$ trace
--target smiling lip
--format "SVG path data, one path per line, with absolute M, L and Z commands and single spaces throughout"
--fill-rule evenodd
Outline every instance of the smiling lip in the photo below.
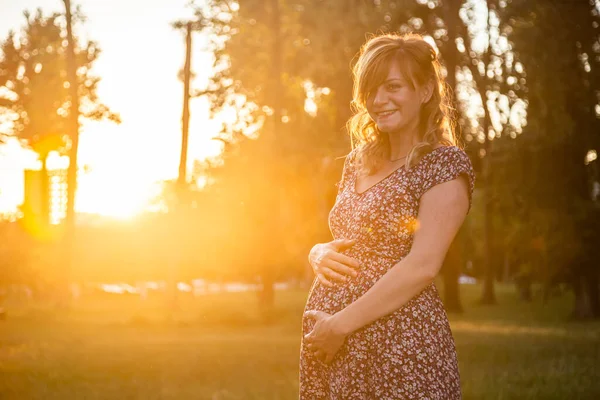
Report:
M 377 116 L 380 117 L 385 117 L 391 115 L 397 111 L 398 110 L 385 110 L 387 111 L 382 111 L 377 113 Z

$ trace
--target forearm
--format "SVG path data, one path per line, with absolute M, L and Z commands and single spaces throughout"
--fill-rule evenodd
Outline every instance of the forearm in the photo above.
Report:
M 337 329 L 344 334 L 349 334 L 372 322 L 397 310 L 406 304 L 411 299 L 423 291 L 434 279 L 440 266 L 430 264 L 409 255 L 393 267 L 362 296 L 354 302 L 334 315 Z

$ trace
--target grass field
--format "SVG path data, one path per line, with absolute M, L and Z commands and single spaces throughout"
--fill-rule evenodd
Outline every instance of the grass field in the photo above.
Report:
M 255 295 L 251 293 L 210 295 L 180 300 L 180 311 L 168 318 L 160 299 L 142 301 L 136 297 L 109 296 L 102 300 L 81 300 L 67 312 L 41 306 L 8 304 L 9 318 L 0 324 L 0 399 L 295 399 L 298 391 L 298 363 L 300 320 L 306 293 L 299 291 L 277 292 L 277 308 L 271 324 L 261 323 L 257 313 Z M 528 305 L 518 301 L 511 287 L 498 286 L 497 292 L 500 305 L 492 307 L 476 306 L 479 286 L 463 286 L 464 315 L 450 317 L 458 349 L 464 399 L 600 399 L 600 323 L 566 323 L 571 300 L 568 295 L 553 299 L 543 307 L 539 299 Z

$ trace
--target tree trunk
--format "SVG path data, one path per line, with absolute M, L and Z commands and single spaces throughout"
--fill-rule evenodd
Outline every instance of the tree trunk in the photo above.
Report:
M 176 192 L 176 204 L 173 210 L 170 210 L 171 217 L 168 220 L 168 231 L 179 234 L 185 231 L 183 228 L 186 224 L 187 196 L 187 162 L 190 110 L 189 112 L 191 68 L 192 28 L 192 22 L 186 23 L 186 51 L 185 55 L 183 83 L 184 82 L 182 116 L 182 136 L 178 174 L 175 192 Z M 179 309 L 179 291 L 177 285 L 181 272 L 181 261 L 180 257 L 174 256 L 169 267 L 169 274 L 167 296 L 167 313 L 172 320 L 172 313 Z M 181 246 L 181 240 L 176 243 Z M 175 251 L 177 254 L 178 250 L 176 247 Z
M 182 137 L 179 168 L 178 173 L 178 193 L 180 197 L 186 184 L 188 143 L 189 129 L 190 113 L 189 109 L 190 93 L 191 67 L 192 28 L 192 23 L 188 22 L 186 26 L 186 49 L 184 69 L 184 86 L 183 101 L 182 124 Z M 178 202 L 181 203 L 180 198 Z
M 493 235 L 493 224 L 492 220 L 493 212 L 493 200 L 492 171 L 491 159 L 492 151 L 492 142 L 489 137 L 489 132 L 491 125 L 491 119 L 487 105 L 487 97 L 488 79 L 486 74 L 479 81 L 477 85 L 482 102 L 484 112 L 483 129 L 485 136 L 484 148 L 485 154 L 482 160 L 482 168 L 485 185 L 484 196 L 484 210 L 485 220 L 484 224 L 485 246 L 485 272 L 483 290 L 481 300 L 481 304 L 496 304 L 494 285 L 495 272 L 494 268 Z M 490 18 L 491 1 L 487 0 L 487 25 L 488 43 L 491 37 L 489 20 Z M 490 64 L 491 52 L 489 44 L 483 57 L 486 71 Z
M 464 259 L 462 249 L 464 248 L 465 232 L 463 227 L 457 235 L 452 244 L 445 259 L 443 267 L 444 297 L 445 309 L 450 313 L 462 313 L 463 309 L 460 298 L 460 288 L 458 280 L 464 263 Z M 456 41 L 459 24 L 462 24 L 459 14 L 462 2 L 460 1 L 444 1 L 442 5 L 444 16 L 447 26 L 448 40 L 440 50 L 443 58 L 447 73 L 446 81 L 452 92 L 452 99 L 454 109 L 458 103 L 456 85 L 456 72 L 460 55 L 456 46 Z M 460 142 L 462 142 L 462 135 L 459 128 L 457 130 L 457 136 Z
M 491 144 L 489 138 L 487 137 L 489 124 L 489 117 L 484 119 L 483 125 L 486 136 L 484 147 L 486 152 L 485 156 L 482 160 L 482 168 L 485 185 L 484 192 L 484 238 L 485 236 L 484 275 L 483 290 L 481 300 L 481 304 L 496 304 L 494 286 L 495 270 L 494 272 L 493 229 L 492 217 L 493 215 L 492 190 L 491 173 L 491 152 Z M 486 107 L 486 115 L 488 113 Z
M 571 319 L 578 320 L 583 320 L 592 318 L 591 304 L 586 288 L 586 283 L 584 282 L 584 278 L 580 276 L 575 276 L 573 283 L 573 289 L 575 297 L 574 306 L 573 310 L 571 314 Z
M 461 248 L 462 240 L 461 234 L 459 233 L 452 244 L 444 261 L 442 275 L 443 275 L 444 289 L 444 303 L 447 313 L 462 313 L 463 311 L 462 305 L 460 299 L 460 287 L 458 281 L 463 264 L 463 260 Z
M 600 318 L 600 304 L 598 282 L 598 275 L 593 271 L 588 276 L 582 275 L 575 276 L 573 282 L 573 289 L 575 297 L 574 306 L 573 310 L 571 314 L 571 319 L 578 320 L 585 320 L 597 318 Z
M 274 112 L 270 126 L 264 131 L 267 135 L 268 148 L 276 154 L 274 162 L 279 163 L 283 160 L 279 157 L 286 148 L 283 144 L 282 113 L 281 104 L 283 91 L 281 77 L 283 65 L 281 31 L 281 18 L 279 4 L 279 0 L 271 0 L 271 26 L 273 40 L 271 54 L 272 63 L 271 68 L 270 93 L 270 102 Z M 259 305 L 265 317 L 269 318 L 274 305 L 275 292 L 274 287 L 275 282 L 276 266 L 273 262 L 272 257 L 282 245 L 282 235 L 276 234 L 281 230 L 282 216 L 281 204 L 285 197 L 283 179 L 280 168 L 271 168 L 265 168 L 265 177 L 272 176 L 272 182 L 277 182 L 279 190 L 274 190 L 274 197 L 272 207 L 268 207 L 270 211 L 266 218 L 271 219 L 273 229 L 268 231 L 267 238 L 264 245 L 271 248 L 270 256 L 263 259 L 264 264 L 261 275 L 261 293 L 259 293 Z
M 589 298 L 590 308 L 592 316 L 594 319 L 600 318 L 600 303 L 599 286 L 598 275 L 596 271 L 592 271 L 591 275 L 586 281 L 587 290 Z
M 40 179 L 41 185 L 41 221 L 43 224 L 44 233 L 47 233 L 47 230 L 50 224 L 50 192 L 49 190 L 50 186 L 48 170 L 47 164 L 48 154 L 40 154 L 42 165 L 40 173 L 41 175 Z
M 71 146 L 69 154 L 69 165 L 67 173 L 67 190 L 66 233 L 64 238 L 63 253 L 63 272 L 61 277 L 62 289 L 67 291 L 62 297 L 65 302 L 69 301 L 68 297 L 69 283 L 73 260 L 73 252 L 76 226 L 75 203 L 75 198 L 77 186 L 78 155 L 79 137 L 79 101 L 77 73 L 77 63 L 75 55 L 75 44 L 72 29 L 72 25 L 71 4 L 70 0 L 64 0 L 66 13 L 67 43 L 67 77 L 70 84 L 69 88 L 71 105 L 69 112 L 69 130 L 68 134 L 71 141 Z
M 261 286 L 259 294 L 259 307 L 261 311 L 263 318 L 266 322 L 269 322 L 272 316 L 272 312 L 274 307 L 275 293 L 274 287 L 275 283 L 273 271 L 273 267 L 267 267 L 263 273 L 261 277 Z
M 489 79 L 486 74 L 481 75 L 478 69 L 474 63 L 468 61 L 467 66 L 469 68 L 476 83 L 478 92 L 481 98 L 484 115 L 482 127 L 485 138 L 483 149 L 485 154 L 481 161 L 481 166 L 484 185 L 484 240 L 485 244 L 484 249 L 485 253 L 484 258 L 484 281 L 482 295 L 480 303 L 485 304 L 495 304 L 494 279 L 495 275 L 493 261 L 493 228 L 492 219 L 493 211 L 491 175 L 492 177 L 491 163 L 492 143 L 488 136 L 491 125 L 491 120 L 487 104 L 487 91 L 489 87 Z M 460 30 L 467 49 L 472 49 L 471 38 L 466 25 L 460 24 Z M 486 28 L 488 36 L 488 43 L 490 36 L 490 21 L 491 15 L 490 11 L 494 5 L 492 1 L 486 0 L 487 8 Z M 482 61 L 485 66 L 486 73 L 490 64 L 491 54 L 491 50 L 489 46 L 482 55 Z
M 519 296 L 520 300 L 527 302 L 532 302 L 531 277 L 529 274 L 522 274 L 515 279 L 515 285 L 517 289 Z

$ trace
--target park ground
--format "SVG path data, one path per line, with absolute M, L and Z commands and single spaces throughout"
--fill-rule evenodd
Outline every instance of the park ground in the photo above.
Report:
M 278 291 L 271 321 L 267 323 L 259 316 L 255 293 L 226 293 L 180 298 L 178 311 L 169 315 L 161 298 L 142 300 L 135 296 L 107 295 L 102 298 L 82 298 L 66 310 L 40 304 L 7 302 L 8 318 L 0 323 L 0 399 L 11 399 L 295 399 L 298 395 L 298 360 L 301 317 L 307 290 Z M 498 306 L 480 306 L 477 301 L 481 288 L 477 285 L 463 285 L 461 289 L 465 313 L 449 316 L 458 351 L 464 399 L 600 399 L 600 322 L 573 322 L 568 320 L 572 299 L 569 293 L 557 295 L 544 304 L 538 292 L 531 304 L 519 301 L 512 286 L 497 285 Z

